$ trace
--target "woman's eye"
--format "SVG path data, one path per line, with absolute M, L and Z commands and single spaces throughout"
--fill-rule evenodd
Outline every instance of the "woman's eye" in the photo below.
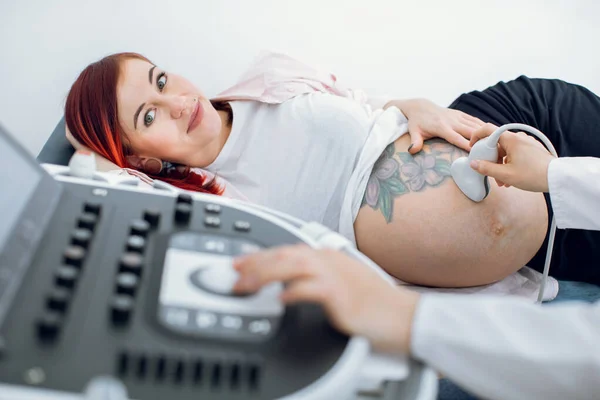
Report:
M 163 71 L 158 77 L 157 81 L 157 85 L 160 91 L 162 91 L 166 85 L 167 81 L 167 76 Z
M 147 112 L 144 117 L 144 125 L 148 127 L 149 126 L 152 124 L 155 118 L 155 113 L 157 112 L 153 109 Z

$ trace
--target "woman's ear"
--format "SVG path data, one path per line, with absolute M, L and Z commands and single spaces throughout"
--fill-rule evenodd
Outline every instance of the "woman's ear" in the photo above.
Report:
M 145 173 L 153 175 L 159 175 L 162 171 L 163 167 L 163 163 L 160 159 L 152 157 L 142 157 L 134 155 L 125 157 L 127 161 L 131 167 Z

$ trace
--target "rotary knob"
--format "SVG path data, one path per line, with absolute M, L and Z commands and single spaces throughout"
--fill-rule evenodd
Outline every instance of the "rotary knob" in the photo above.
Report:
M 237 293 L 232 290 L 239 277 L 239 273 L 233 269 L 233 267 L 229 265 L 214 265 L 194 271 L 189 278 L 193 285 L 203 290 L 208 292 L 225 296 L 240 297 L 248 296 L 255 293 Z

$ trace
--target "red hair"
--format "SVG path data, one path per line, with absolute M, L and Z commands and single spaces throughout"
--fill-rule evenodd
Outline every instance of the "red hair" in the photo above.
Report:
M 152 64 L 146 57 L 136 53 L 118 53 L 106 57 L 90 65 L 84 69 L 72 86 L 67 98 L 65 108 L 65 116 L 66 124 L 75 139 L 93 151 L 111 161 L 122 168 L 134 168 L 127 160 L 127 156 L 132 155 L 131 150 L 124 146 L 124 133 L 118 122 L 117 101 L 117 85 L 121 71 L 121 64 L 128 59 L 137 59 L 146 61 Z M 225 189 L 213 179 L 209 180 L 203 175 L 188 170 L 180 179 L 158 175 L 148 174 L 152 178 L 161 180 L 183 189 L 221 195 Z

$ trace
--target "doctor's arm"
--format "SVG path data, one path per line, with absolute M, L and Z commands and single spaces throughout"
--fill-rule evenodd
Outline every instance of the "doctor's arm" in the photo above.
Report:
M 600 334 L 600 306 L 574 304 L 540 307 L 523 300 L 477 296 L 439 295 L 422 295 L 391 285 L 363 264 L 341 253 L 330 250 L 313 250 L 304 245 L 267 250 L 240 258 L 233 262 L 241 277 L 234 289 L 239 292 L 252 292 L 269 282 L 282 281 L 288 283 L 281 298 L 284 303 L 313 302 L 323 306 L 333 325 L 346 334 L 363 336 L 369 339 L 374 347 L 384 351 L 409 353 L 478 395 L 493 399 L 575 399 L 594 398 L 600 391 L 600 352 L 597 345 Z
M 600 351 L 597 346 L 600 333 L 600 304 L 592 305 L 585 303 L 566 303 L 541 307 L 521 299 L 475 296 L 437 295 L 425 295 L 419 302 L 413 323 L 411 342 L 411 353 L 464 388 L 482 397 L 492 399 L 594 399 L 600 392 Z
M 591 157 L 565 157 L 552 160 L 549 165 L 548 172 L 549 193 L 551 197 L 552 205 L 558 228 L 564 228 L 595 230 L 600 230 L 600 159 Z

